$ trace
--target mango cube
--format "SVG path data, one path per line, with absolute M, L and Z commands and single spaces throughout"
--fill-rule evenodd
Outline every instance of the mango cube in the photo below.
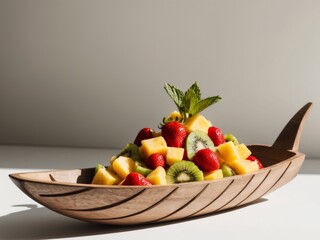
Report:
M 206 133 L 208 132 L 208 128 L 212 126 L 211 122 L 204 117 L 203 115 L 197 114 L 193 116 L 188 118 L 185 123 L 185 126 L 188 132 L 191 132 L 196 130 L 200 130 Z
M 240 145 L 236 145 L 236 148 L 241 159 L 245 159 L 251 155 L 251 151 L 249 150 L 245 144 L 238 144 Z
M 227 163 L 241 159 L 241 158 L 236 147 L 232 141 L 230 141 L 225 143 L 218 145 L 217 148 L 217 149 L 220 154 L 226 163 Z
M 149 174 L 146 178 L 150 181 L 152 185 L 166 185 L 167 183 L 166 176 L 166 172 L 164 168 L 160 166 L 159 166 Z
M 239 160 L 229 162 L 228 164 L 236 173 L 237 174 L 244 174 L 252 172 L 259 170 L 259 166 L 257 162 L 244 159 L 237 159 Z
M 147 139 L 141 141 L 140 153 L 143 158 L 147 158 L 149 156 L 154 153 L 158 153 L 164 155 L 162 156 L 166 156 L 167 152 L 167 145 L 165 140 L 162 136 L 158 136 L 153 138 Z
M 108 170 L 104 167 L 101 167 L 100 169 L 99 167 L 93 179 L 92 184 L 110 185 L 114 185 L 118 184 L 121 180 L 114 172 Z
M 204 180 L 214 180 L 223 178 L 223 173 L 221 169 L 218 169 L 210 172 L 206 172 L 202 173 L 204 174 Z
M 166 164 L 170 166 L 174 163 L 183 159 L 184 153 L 184 148 L 170 147 L 167 148 L 166 160 Z
M 112 168 L 115 172 L 121 179 L 125 179 L 127 175 L 135 170 L 135 161 L 129 157 L 121 156 L 117 157 L 112 163 Z

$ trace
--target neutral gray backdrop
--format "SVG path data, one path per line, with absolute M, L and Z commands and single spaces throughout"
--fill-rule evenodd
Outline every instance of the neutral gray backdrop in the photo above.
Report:
M 219 95 L 223 98 L 219 103 L 204 112 L 205 116 L 225 132 L 232 132 L 244 143 L 272 143 L 286 123 L 301 106 L 310 101 L 315 103 L 302 135 L 300 150 L 310 157 L 320 157 L 319 142 L 320 90 L 320 1 L 268 0 L 245 0 L 205 1 L 201 0 L 165 1 L 136 0 L 86 1 L 0 0 L 0 144 L 46 145 L 51 146 L 121 148 L 128 142 L 133 140 L 137 132 L 144 127 L 156 128 L 163 117 L 176 108 L 163 89 L 164 82 L 175 84 L 184 90 L 196 80 L 203 90 L 203 96 Z

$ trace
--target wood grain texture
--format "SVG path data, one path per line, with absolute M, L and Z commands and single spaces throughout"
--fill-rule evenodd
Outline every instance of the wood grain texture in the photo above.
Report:
M 298 149 L 298 144 L 305 118 L 312 104 L 307 104 L 291 119 L 278 138 L 273 146 L 255 145 L 248 146 L 254 155 L 260 159 L 265 168 L 249 174 L 234 176 L 217 180 L 158 186 L 106 186 L 90 184 L 94 174 L 94 168 L 84 169 L 34 172 L 10 174 L 11 179 L 21 190 L 33 199 L 49 209 L 70 217 L 86 221 L 108 224 L 122 225 L 141 224 L 169 221 L 194 217 L 229 209 L 250 203 L 279 188 L 293 179 L 298 173 L 303 163 L 305 155 L 289 148 Z

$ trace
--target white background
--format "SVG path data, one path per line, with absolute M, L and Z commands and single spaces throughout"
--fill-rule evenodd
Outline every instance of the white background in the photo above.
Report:
M 319 112 L 320 66 L 320 2 L 309 0 L 302 1 L 286 0 L 258 1 L 254 0 L 234 1 L 189 1 L 139 1 L 40 1 L 35 0 L 23 1 L 0 0 L 0 144 L 12 144 L 83 147 L 122 148 L 127 142 L 132 141 L 139 130 L 144 127 L 157 128 L 159 122 L 175 108 L 163 89 L 164 82 L 169 82 L 185 90 L 196 80 L 203 90 L 203 96 L 220 95 L 223 100 L 204 112 L 205 116 L 225 132 L 232 132 L 244 143 L 272 143 L 286 123 L 300 107 L 311 100 L 315 104 L 302 135 L 300 150 L 310 157 L 320 157 L 318 147 L 320 140 Z

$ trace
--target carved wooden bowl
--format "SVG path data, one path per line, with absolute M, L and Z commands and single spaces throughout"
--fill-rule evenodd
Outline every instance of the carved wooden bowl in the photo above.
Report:
M 93 178 L 95 168 L 21 173 L 9 174 L 12 181 L 27 195 L 44 206 L 54 211 L 67 216 L 85 221 L 118 225 L 143 224 L 176 220 L 189 218 L 232 208 L 250 203 L 275 190 L 287 183 L 295 177 L 303 163 L 305 155 L 298 152 L 299 142 L 303 125 L 312 103 L 308 103 L 296 113 L 294 117 L 290 120 L 272 146 L 256 145 L 248 146 L 254 155 L 260 159 L 265 169 L 248 174 L 234 176 L 216 180 L 157 186 L 114 186 L 94 185 L 90 184 Z

